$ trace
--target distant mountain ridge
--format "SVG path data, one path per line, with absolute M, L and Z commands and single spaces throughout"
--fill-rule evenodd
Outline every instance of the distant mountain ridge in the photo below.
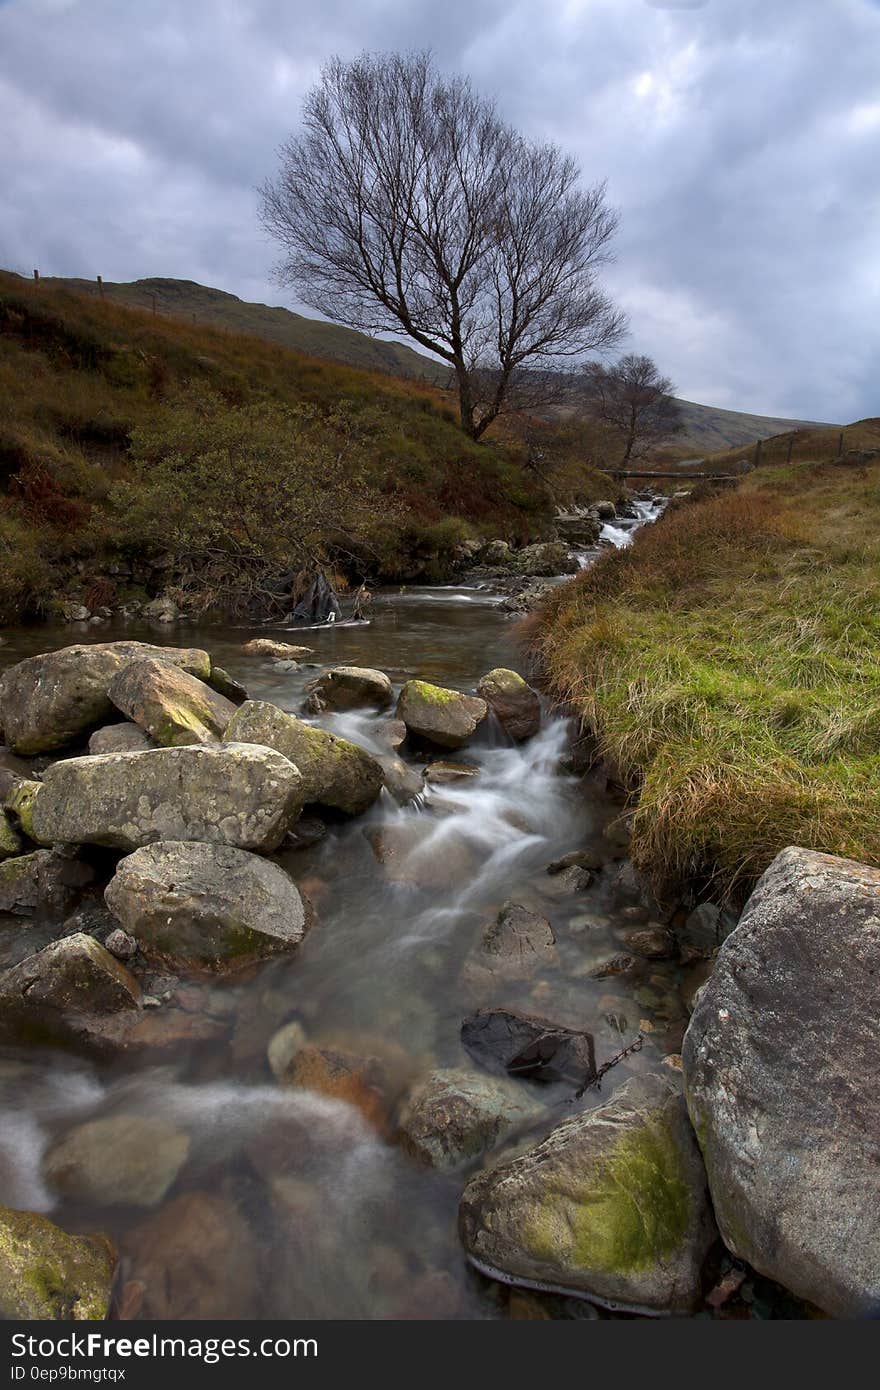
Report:
M 282 307 L 247 302 L 230 293 L 187 280 L 157 277 L 127 282 L 104 282 L 103 291 L 106 298 L 161 314 L 193 319 L 197 323 L 255 335 L 308 354 L 368 370 L 375 370 L 424 381 L 440 388 L 448 383 L 449 373 L 445 365 L 402 343 L 379 339 L 362 332 L 299 314 Z M 687 429 L 674 442 L 701 455 L 740 446 L 798 428 L 827 423 L 769 417 L 717 408 L 679 399 Z M 99 292 L 95 281 L 74 278 L 46 277 L 46 283 L 62 285 L 94 295 Z

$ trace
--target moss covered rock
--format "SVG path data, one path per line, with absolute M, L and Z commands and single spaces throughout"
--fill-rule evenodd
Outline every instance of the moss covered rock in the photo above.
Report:
M 68 745 L 114 717 L 115 711 L 107 691 L 112 680 L 131 661 L 152 657 L 168 662 L 202 679 L 209 677 L 211 665 L 207 651 L 155 646 L 138 642 L 124 641 L 73 646 L 27 659 L 5 670 L 0 678 L 0 722 L 8 745 L 17 753 L 32 754 L 48 752 Z
M 141 989 L 130 971 L 93 938 L 80 931 L 52 943 L 6 972 L 0 979 L 0 1041 L 76 1042 L 99 1033 L 102 1020 L 122 1012 L 136 1013 L 141 1007 Z
M 12 1320 L 102 1320 L 108 1316 L 116 1261 L 115 1251 L 108 1238 L 100 1235 L 70 1235 L 40 1214 L 0 1207 L 0 1317 Z
M 146 733 L 159 747 L 166 747 L 215 742 L 222 736 L 236 708 L 232 702 L 199 679 L 167 662 L 154 659 L 145 659 L 128 663 L 109 684 L 108 693 L 115 706 Z
M 28 838 L 35 839 L 33 824 L 33 806 L 41 785 L 38 781 L 27 779 L 19 779 L 13 783 L 5 799 L 4 806 L 6 811 L 11 814 L 13 820 Z
M 352 815 L 363 813 L 376 799 L 383 785 L 383 769 L 377 760 L 357 745 L 297 718 L 266 702 L 248 700 L 236 711 L 227 728 L 226 737 L 242 744 L 258 744 L 282 754 L 298 767 L 302 780 L 302 794 L 305 802 L 318 804 Z
M 95 875 L 91 866 L 77 859 L 44 849 L 7 858 L 0 863 L 0 912 L 29 915 L 39 910 L 51 917 L 69 910 L 79 892 Z
M 105 893 L 105 901 L 124 928 L 136 938 L 145 954 L 175 966 L 209 970 L 229 970 L 298 946 L 310 924 L 303 901 L 291 879 L 279 865 L 229 846 L 165 841 L 141 848 L 121 861 Z
M 397 717 L 403 721 L 409 733 L 439 746 L 454 749 L 462 747 L 474 734 L 487 715 L 488 709 L 483 699 L 419 680 L 410 680 L 402 687 L 397 706 Z
M 78 758 L 58 762 L 47 770 L 33 809 L 34 835 L 42 843 L 98 844 L 129 851 L 163 839 L 224 843 L 264 853 L 276 849 L 303 805 L 303 779 L 289 760 L 270 748 L 249 743 L 159 749 Z
M 8 814 L 5 810 L 0 809 L 0 861 L 20 854 L 23 847 L 21 838 L 17 831 Z
M 506 668 L 496 668 L 484 675 L 477 686 L 477 693 L 489 706 L 504 729 L 514 740 L 521 741 L 532 737 L 539 731 L 541 720 L 541 710 L 539 696 L 518 673 Z
M 564 1122 L 535 1148 L 477 1175 L 467 1186 L 460 1205 L 460 1232 L 469 1257 L 480 1270 L 507 1282 L 577 1294 L 610 1307 L 660 1314 L 691 1312 L 700 1299 L 702 1264 L 717 1235 L 707 1197 L 705 1170 L 688 1120 L 678 1076 L 635 1077 L 618 1089 L 606 1104 Z

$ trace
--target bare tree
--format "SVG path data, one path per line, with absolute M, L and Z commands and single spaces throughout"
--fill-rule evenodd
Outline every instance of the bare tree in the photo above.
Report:
M 627 354 L 614 365 L 607 367 L 597 362 L 590 363 L 583 374 L 588 414 L 609 428 L 622 447 L 620 465 L 639 458 L 683 429 L 686 425 L 680 407 L 674 396 L 675 387 L 669 378 L 662 376 L 652 359 L 643 355 Z
M 369 331 L 402 332 L 450 365 L 457 385 L 462 427 L 478 439 L 502 411 L 516 384 L 536 371 L 547 379 L 560 364 L 618 343 L 626 322 L 596 285 L 597 269 L 605 262 L 618 215 L 606 205 L 604 185 L 580 189 L 578 165 L 555 146 L 530 144 L 499 118 L 492 103 L 477 95 L 465 78 L 439 76 L 428 53 L 409 55 L 364 55 L 352 62 L 333 59 L 305 100 L 302 131 L 282 146 L 280 173 L 262 187 L 262 223 L 285 249 L 277 274 L 307 303 L 334 320 Z

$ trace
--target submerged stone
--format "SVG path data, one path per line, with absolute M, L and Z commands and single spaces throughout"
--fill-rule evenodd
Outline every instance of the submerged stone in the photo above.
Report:
M 439 1168 L 453 1167 L 490 1149 L 514 1126 L 527 1123 L 545 1111 L 518 1083 L 459 1068 L 435 1070 L 415 1084 L 405 1099 L 398 1121 L 398 1140 L 405 1151 L 426 1165 Z
M 136 1114 L 120 1114 L 98 1118 L 74 1127 L 50 1148 L 44 1161 L 45 1176 L 54 1189 L 69 1199 L 97 1207 L 122 1206 L 154 1207 L 162 1200 L 176 1179 L 188 1156 L 190 1147 L 189 1136 L 156 1117 Z

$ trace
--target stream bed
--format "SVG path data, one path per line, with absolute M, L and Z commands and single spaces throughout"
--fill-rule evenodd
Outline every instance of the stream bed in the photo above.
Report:
M 435 1067 L 474 1067 L 459 1041 L 462 1020 L 477 1007 L 503 1003 L 592 1034 L 599 1065 L 642 1036 L 641 1051 L 631 1053 L 577 1104 L 598 1104 L 628 1075 L 654 1069 L 681 1045 L 688 979 L 673 961 L 630 954 L 629 937 L 659 929 L 627 862 L 620 796 L 601 773 L 572 770 L 573 728 L 546 708 L 540 734 L 515 746 L 493 720 L 452 760 L 470 765 L 472 774 L 427 786 L 422 796 L 401 808 L 385 790 L 367 815 L 329 824 L 321 840 L 278 855 L 315 910 L 315 924 L 297 951 L 227 980 L 197 981 L 158 976 L 151 986 L 159 1002 L 170 996 L 196 1023 L 154 1056 L 136 1052 L 101 1064 L 51 1050 L 0 1050 L 0 1204 L 45 1212 L 67 1230 L 106 1230 L 121 1250 L 124 1317 L 408 1318 L 584 1317 L 596 1310 L 572 1299 L 517 1293 L 469 1268 L 456 1233 L 461 1188 L 482 1160 L 444 1171 L 422 1168 L 395 1143 L 395 1116 L 408 1087 Z M 450 587 L 376 594 L 369 625 L 303 633 L 316 655 L 298 671 L 240 651 L 257 630 L 187 623 L 163 628 L 114 624 L 7 631 L 0 664 L 77 641 L 131 638 L 203 647 L 257 698 L 299 714 L 316 666 L 352 664 L 384 669 L 398 688 L 411 675 L 467 691 L 493 666 L 525 668 L 497 596 L 480 590 Z M 558 945 L 553 966 L 489 998 L 466 966 L 484 925 L 511 901 L 549 919 Z M 368 1060 L 382 1076 L 378 1110 L 276 1082 L 266 1050 L 282 1029 L 310 1043 Z M 78 1126 L 114 1119 L 91 1149 L 89 1179 L 73 1196 L 45 1170 L 46 1156 Z M 13 964 L 58 934 L 57 924 L 0 916 L 0 965 Z M 519 1082 L 541 1110 L 531 1132 L 539 1135 L 572 1111 L 572 1086 Z M 387 714 L 320 715 L 318 722 L 378 753 Z M 547 865 L 587 849 L 602 866 L 589 886 Z M 403 827 L 406 850 L 382 863 L 374 845 Z M 417 771 L 432 758 L 403 751 Z

